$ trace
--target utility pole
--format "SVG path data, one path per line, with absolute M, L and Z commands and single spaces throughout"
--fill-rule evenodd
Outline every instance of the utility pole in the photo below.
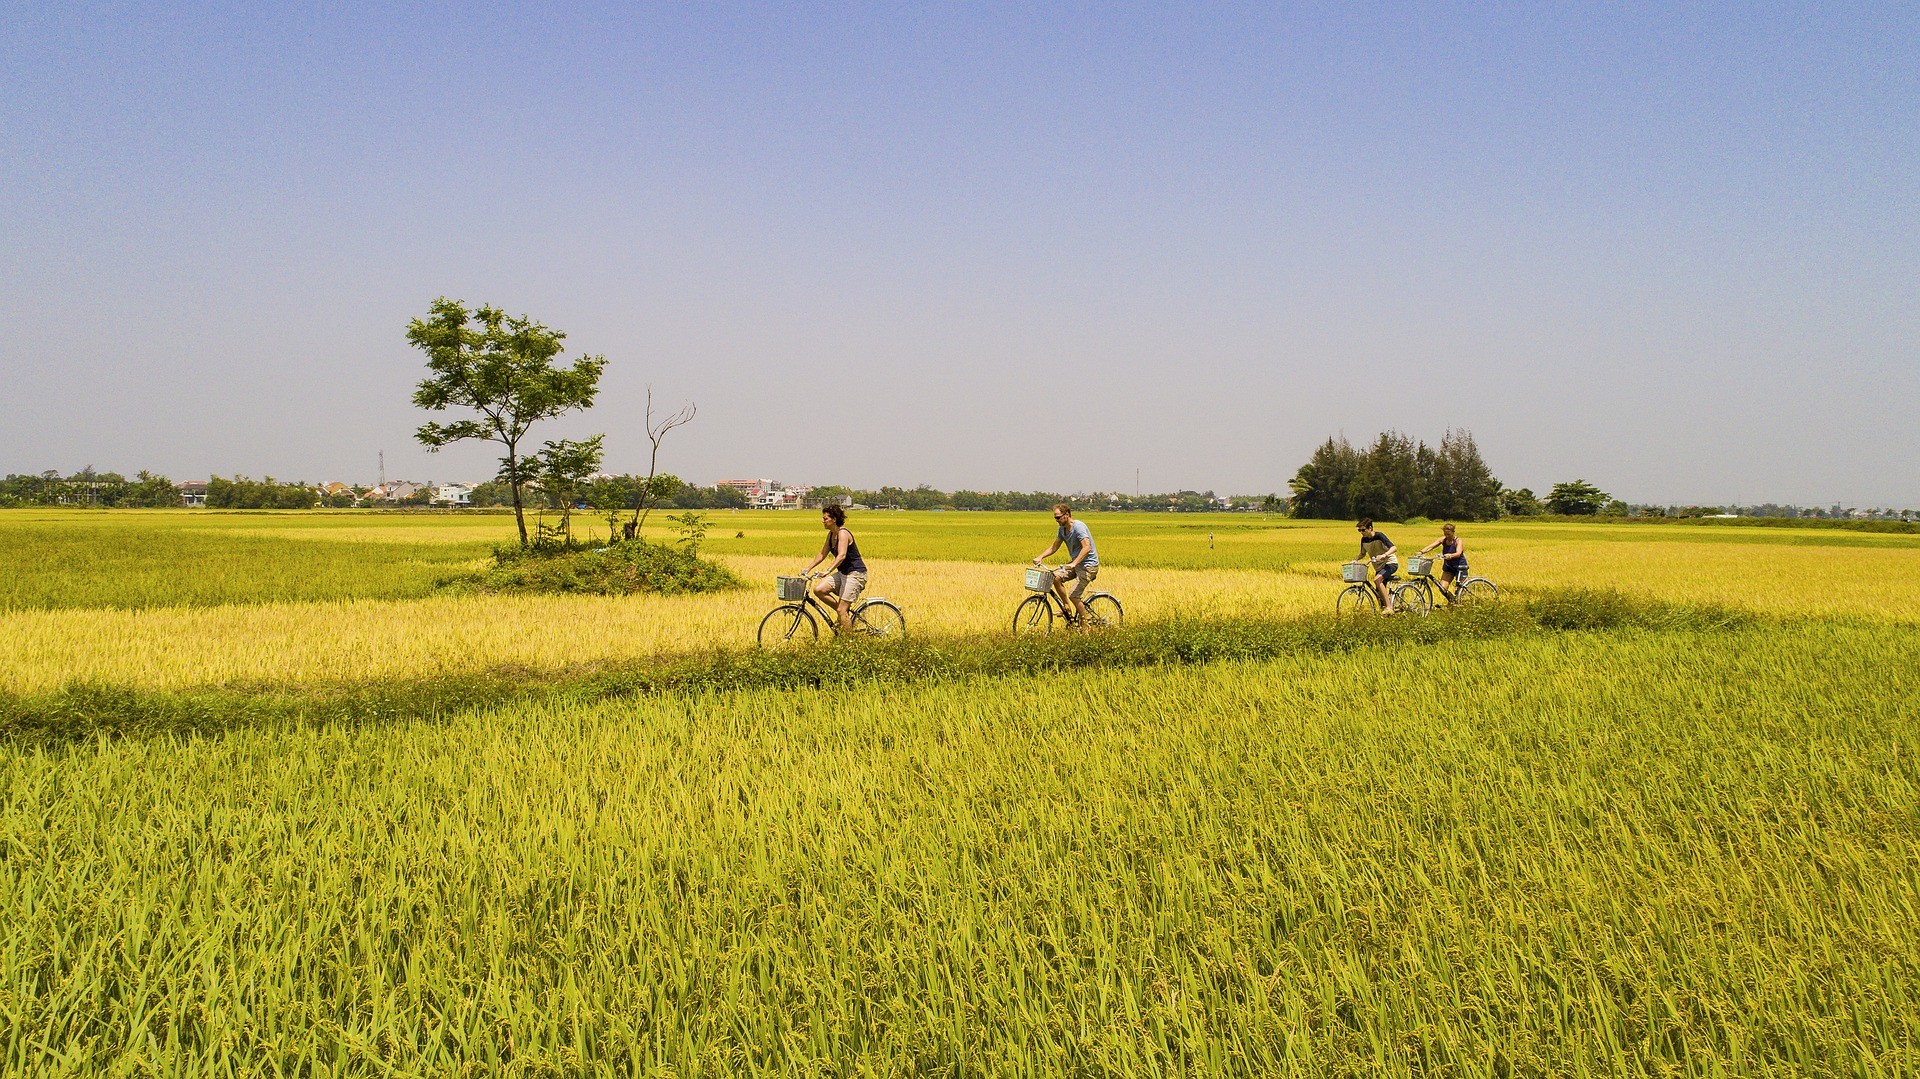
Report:
M 383 489 L 386 484 L 386 476 L 384 468 L 384 450 L 378 451 L 378 483 Z

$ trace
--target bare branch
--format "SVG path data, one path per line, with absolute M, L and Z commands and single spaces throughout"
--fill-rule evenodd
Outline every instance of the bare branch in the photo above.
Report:
M 648 383 L 644 424 L 645 430 L 651 446 L 648 476 L 639 493 L 631 523 L 636 537 L 641 533 L 655 497 L 654 484 L 661 445 L 669 432 L 692 421 L 698 413 L 696 403 L 689 402 L 671 414 L 655 421 L 652 390 Z

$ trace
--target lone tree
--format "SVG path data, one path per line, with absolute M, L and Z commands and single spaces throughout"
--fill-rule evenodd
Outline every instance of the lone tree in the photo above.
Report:
M 1546 501 L 1546 509 L 1552 513 L 1566 515 L 1596 515 L 1611 500 L 1611 496 L 1583 480 L 1555 483 Z
M 509 485 L 521 546 L 530 545 L 524 517 L 524 487 L 533 470 L 518 449 L 529 428 L 536 422 L 592 405 L 606 361 L 602 356 L 581 355 L 568 369 L 554 366 L 566 336 L 524 316 L 510 318 L 500 309 L 483 305 L 470 313 L 462 301 L 439 298 L 432 303 L 428 319 L 413 319 L 407 330 L 408 342 L 426 352 L 431 376 L 419 383 L 413 399 L 417 406 L 434 412 L 455 406 L 473 409 L 480 417 L 420 426 L 416 437 L 432 451 L 457 441 L 473 439 L 500 443 L 506 450 L 498 477 Z

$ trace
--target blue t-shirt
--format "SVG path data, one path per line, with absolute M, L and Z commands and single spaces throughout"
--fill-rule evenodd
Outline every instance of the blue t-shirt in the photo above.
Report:
M 1099 560 L 1087 525 L 1083 521 L 1073 520 L 1071 526 L 1063 525 L 1058 528 L 1058 537 L 1067 547 L 1070 557 L 1077 558 L 1083 546 L 1087 548 L 1087 556 L 1081 564 L 1087 566 L 1099 566 Z

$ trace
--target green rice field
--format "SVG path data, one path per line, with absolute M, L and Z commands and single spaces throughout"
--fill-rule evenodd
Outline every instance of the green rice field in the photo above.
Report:
M 821 542 L 815 514 L 715 513 L 706 550 L 756 584 L 753 590 L 680 597 L 494 597 L 438 595 L 436 581 L 482 561 L 512 523 L 488 514 L 0 512 L 0 1071 L 23 1075 L 704 1075 L 1899 1076 L 1920 1070 L 1920 536 L 1830 530 L 1512 522 L 1462 526 L 1476 570 L 1501 583 L 1499 609 L 1353 624 L 1331 614 L 1353 526 L 1250 515 L 1090 515 L 1108 586 L 1129 603 L 1123 632 L 1019 643 L 1006 634 L 1020 566 L 1052 538 L 1045 514 L 855 514 L 876 591 L 903 601 L 911 635 L 903 645 L 830 645 L 776 662 L 750 649 L 774 573 L 798 570 Z M 1407 551 L 1439 532 L 1418 522 L 1382 526 Z

